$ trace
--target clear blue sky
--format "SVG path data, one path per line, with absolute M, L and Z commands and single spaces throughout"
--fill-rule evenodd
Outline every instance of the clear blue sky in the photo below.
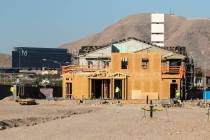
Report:
M 147 12 L 163 12 L 168 13 L 171 9 L 177 15 L 189 17 L 210 17 L 210 12 L 209 8 L 210 4 L 210 0 L 139 0 L 0 0 L 0 52 L 6 53 L 10 53 L 13 47 L 17 46 L 38 47 L 57 47 L 64 43 L 73 41 L 94 33 L 102 31 L 106 27 L 116 22 L 120 19 L 126 16 L 138 13 Z

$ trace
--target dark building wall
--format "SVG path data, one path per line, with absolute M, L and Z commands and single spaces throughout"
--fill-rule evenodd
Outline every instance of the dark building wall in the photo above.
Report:
M 60 64 L 64 64 L 67 62 L 71 62 L 71 55 L 69 54 L 67 49 L 53 48 L 34 48 L 20 47 L 16 47 L 12 53 L 12 67 L 15 68 L 21 68 L 21 69 L 25 68 L 34 69 L 41 69 L 42 67 L 53 68 L 60 68 Z M 43 59 L 46 59 L 46 61 L 41 60 Z
M 39 99 L 44 99 L 46 98 L 45 95 L 40 92 L 40 89 L 44 87 L 42 87 L 38 86 L 40 87 L 25 86 L 24 87 L 24 95 L 18 95 L 22 98 L 26 98 Z M 62 87 L 56 86 L 52 86 L 54 87 L 49 87 L 47 88 L 52 88 L 53 90 L 53 97 L 62 97 Z M 17 87 L 17 92 L 19 88 L 20 87 Z
M 12 92 L 10 92 L 11 85 L 0 85 L 0 100 L 4 98 L 12 95 Z
M 40 88 L 44 88 L 42 87 L 36 87 L 28 86 L 24 86 L 24 95 L 20 95 L 21 98 L 25 98 L 40 99 L 44 99 L 46 98 L 45 95 L 44 95 L 40 92 Z M 11 91 L 10 92 L 11 85 L 0 85 L 0 100 L 6 97 L 11 96 L 13 95 Z M 56 86 L 52 86 L 54 87 L 50 87 L 48 88 L 53 88 L 53 97 L 62 97 L 62 87 Z M 19 88 L 17 85 L 17 90 L 18 92 Z

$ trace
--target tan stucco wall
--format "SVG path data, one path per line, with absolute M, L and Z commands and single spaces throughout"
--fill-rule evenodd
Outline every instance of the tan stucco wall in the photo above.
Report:
M 180 93 L 180 79 L 163 79 L 161 82 L 160 94 L 161 92 L 160 97 L 162 99 L 166 99 L 170 98 L 170 85 L 172 82 L 172 80 L 176 80 L 177 88 Z
M 171 76 L 171 79 L 162 79 L 161 76 L 161 54 L 157 52 L 140 52 L 136 53 L 113 53 L 112 56 L 111 61 L 112 59 L 111 66 L 111 71 L 114 72 L 120 71 L 121 72 L 128 74 L 128 89 L 127 91 L 128 95 L 128 99 L 145 99 L 147 95 L 151 99 L 166 99 L 170 98 L 170 85 L 172 81 L 172 80 L 176 80 L 179 88 L 180 86 L 180 79 L 177 79 L 178 75 Z M 120 69 L 121 65 L 121 58 L 125 56 L 128 60 L 128 69 L 124 70 Z M 149 60 L 149 65 L 147 69 L 144 69 L 141 64 L 142 57 L 143 58 L 148 58 Z
M 74 81 L 72 85 L 73 88 L 72 89 L 73 95 L 72 93 L 73 97 L 74 98 L 78 99 L 87 98 L 85 99 L 89 98 L 88 93 L 89 95 L 89 90 L 88 83 L 89 85 L 88 80 L 89 79 L 85 77 L 75 76 Z
M 66 83 L 72 83 L 72 93 L 73 99 L 85 99 L 89 98 L 89 85 L 88 78 L 86 76 L 77 74 L 65 74 L 61 77 L 63 77 L 63 87 L 62 85 L 63 91 L 63 97 L 66 97 Z M 68 79 L 70 80 L 67 80 Z
M 161 53 L 158 51 L 139 51 L 141 52 L 131 53 L 112 53 L 111 62 L 111 66 L 110 64 L 109 71 L 112 73 L 118 72 L 122 73 L 127 74 L 127 88 L 126 86 L 127 99 L 146 99 L 146 96 L 149 96 L 149 99 L 169 99 L 170 97 L 170 85 L 172 82 L 172 80 L 176 80 L 176 82 L 178 86 L 178 90 L 180 90 L 180 79 L 178 74 L 176 75 L 166 75 L 163 79 L 163 75 L 161 73 Z M 87 75 L 79 73 L 75 73 L 77 74 L 64 74 L 63 77 L 63 95 L 65 98 L 66 88 L 66 82 L 72 82 L 72 87 L 73 97 L 76 99 L 86 98 L 90 98 L 89 91 L 90 93 L 90 83 L 88 80 Z M 121 69 L 121 58 L 122 58 L 125 57 L 128 59 L 128 68 L 126 69 Z M 147 69 L 146 67 L 146 69 L 142 67 L 142 58 L 148 58 L 149 60 L 149 64 Z M 70 80 L 65 80 L 68 78 Z

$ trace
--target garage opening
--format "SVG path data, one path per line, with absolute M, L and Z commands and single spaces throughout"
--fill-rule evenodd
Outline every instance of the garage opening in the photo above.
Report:
M 104 80 L 104 94 L 103 98 L 105 99 L 109 99 L 110 97 L 110 80 Z
M 115 80 L 114 83 L 114 98 L 117 99 L 122 99 L 122 80 Z
M 110 98 L 110 80 L 104 79 L 99 79 L 101 80 L 96 79 L 92 79 L 91 83 L 92 82 L 91 92 L 93 100 L 94 99 L 105 99 Z
M 170 86 L 170 98 L 175 98 L 176 94 L 177 87 L 178 87 L 176 83 L 171 83 Z
M 71 100 L 72 96 L 72 83 L 67 83 L 66 86 L 66 94 L 67 98 L 70 98 Z

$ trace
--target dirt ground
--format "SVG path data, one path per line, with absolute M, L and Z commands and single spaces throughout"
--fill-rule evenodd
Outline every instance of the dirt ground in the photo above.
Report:
M 210 119 L 208 122 L 207 108 L 201 108 L 195 105 L 195 103 L 186 103 L 183 108 L 176 107 L 165 109 L 158 106 L 157 105 L 158 111 L 154 113 L 154 118 L 149 118 L 149 112 L 145 112 L 141 109 L 149 106 L 145 105 L 103 104 L 78 104 L 74 102 L 66 101 L 40 101 L 40 105 L 30 106 L 22 106 L 16 103 L 9 101 L 0 101 L 0 126 L 5 126 L 4 130 L 0 130 L 0 139 L 3 138 L 6 140 L 44 140 L 42 139 L 51 140 L 125 140 L 141 140 L 139 139 L 148 140 L 210 140 Z

